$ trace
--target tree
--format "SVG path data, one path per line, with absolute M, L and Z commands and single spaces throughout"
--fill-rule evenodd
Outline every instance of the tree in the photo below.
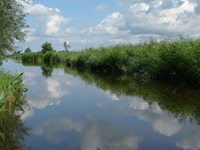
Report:
M 30 53 L 31 51 L 32 50 L 28 47 L 29 48 L 26 48 L 24 52 L 26 53 Z
M 15 49 L 14 45 L 16 41 L 24 42 L 25 41 L 26 31 L 25 29 L 28 27 L 25 20 L 26 15 L 23 10 L 23 6 L 20 4 L 19 0 L 0 0 L 0 42 L 0 54 L 3 55 L 7 53 L 8 52 L 14 51 Z
M 44 42 L 46 43 L 42 44 L 41 48 L 42 48 L 41 52 L 44 54 L 47 52 L 52 52 L 53 51 L 52 44 L 48 42 Z

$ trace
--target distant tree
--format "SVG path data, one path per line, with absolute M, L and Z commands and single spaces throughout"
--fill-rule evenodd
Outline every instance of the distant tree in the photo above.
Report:
M 16 51 L 15 52 L 14 50 L 13 55 L 20 55 L 22 51 L 20 50 Z
M 28 47 L 29 48 L 26 48 L 24 52 L 26 53 L 30 53 L 31 51 L 32 50 Z
M 69 51 L 68 50 L 70 47 L 70 45 L 68 41 L 65 41 L 64 44 L 65 51 Z
M 48 42 L 44 42 L 46 43 L 42 44 L 41 48 L 42 48 L 41 52 L 44 54 L 47 52 L 51 52 L 52 51 L 53 52 L 54 51 L 52 47 L 52 44 Z
M 15 50 L 15 49 L 14 45 L 16 41 L 24 42 L 25 40 L 26 30 L 23 29 L 26 29 L 28 27 L 25 20 L 26 15 L 23 10 L 23 7 L 20 2 L 24 0 L 0 0 L 0 55 L 3 55 L 7 53 L 7 52 L 11 52 Z

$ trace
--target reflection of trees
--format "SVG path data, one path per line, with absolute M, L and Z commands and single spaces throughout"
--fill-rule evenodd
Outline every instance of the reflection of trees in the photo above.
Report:
M 42 75 L 47 78 L 52 76 L 53 70 L 51 67 L 43 66 L 41 68 L 42 71 Z
M 137 81 L 129 77 L 124 76 L 120 76 L 116 77 L 115 75 L 109 74 L 104 75 L 102 74 L 94 74 L 83 71 L 79 71 L 70 69 L 69 68 L 65 68 L 65 72 L 68 73 L 72 74 L 75 76 L 80 76 L 82 80 L 83 80 L 88 84 L 94 84 L 98 87 L 105 91 L 107 90 L 117 95 L 127 95 L 141 97 L 151 105 L 154 102 L 158 103 L 161 109 L 165 110 L 169 113 L 183 121 L 187 118 L 189 117 L 191 121 L 193 121 L 199 124 L 200 124 L 200 90 L 192 88 L 175 85 L 171 85 L 164 83 L 157 83 Z
M 21 119 L 20 118 L 21 116 L 16 114 L 18 110 L 18 114 L 23 111 L 24 108 L 29 106 L 26 100 L 25 101 L 25 96 L 22 92 L 15 92 L 13 98 L 12 96 L 7 99 L 5 105 L 3 105 L 0 109 L 0 149 L 5 150 L 19 150 L 25 148 L 25 144 L 23 143 L 25 138 L 25 137 L 28 133 L 29 128 L 24 126 L 24 125 Z
M 20 119 L 20 116 L 15 114 L 14 112 L 9 111 L 5 110 L 1 110 L 0 113 L 0 146 L 2 150 L 20 150 L 24 148 L 25 146 L 23 142 L 25 137 L 28 133 L 29 128 L 25 127 L 23 123 Z

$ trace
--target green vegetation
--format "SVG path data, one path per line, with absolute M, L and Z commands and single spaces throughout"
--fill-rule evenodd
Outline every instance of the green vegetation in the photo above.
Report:
M 24 107 L 28 106 L 23 93 L 23 92 L 27 91 L 22 83 L 22 74 L 18 75 L 17 74 L 13 75 L 11 73 L 3 71 L 0 71 L 0 123 L 0 145 L 1 149 L 8 150 L 14 149 L 18 150 L 19 149 L 23 149 L 25 146 L 23 142 L 25 135 L 27 135 L 29 128 L 25 127 L 22 120 L 20 119 L 20 115 L 16 115 L 16 111 L 20 111 L 23 112 Z
M 18 75 L 12 75 L 11 73 L 3 71 L 0 71 L 0 106 L 0 111 L 5 108 L 13 109 L 11 108 L 15 107 L 17 109 L 21 110 L 22 105 L 24 97 L 23 92 L 27 91 L 26 90 L 22 82 L 22 73 Z
M 29 47 L 25 49 L 24 53 L 30 53 L 31 51 L 31 49 Z
M 0 55 L 4 55 L 7 51 L 11 51 L 15 50 L 14 43 L 17 41 L 23 42 L 26 34 L 26 31 L 23 29 L 27 28 L 26 22 L 25 19 L 26 15 L 23 11 L 23 7 L 18 0 L 1 0 L 0 3 L 0 36 Z
M 176 83 L 193 86 L 200 86 L 200 56 L 200 39 L 193 40 L 180 38 L 181 39 L 175 41 L 166 39 L 160 42 L 157 42 L 151 39 L 147 42 L 136 45 L 126 44 L 128 45 L 119 45 L 106 47 L 92 48 L 88 48 L 78 52 L 77 51 L 71 52 L 58 52 L 46 53 L 43 57 L 43 62 L 46 64 L 50 64 L 65 63 L 68 67 L 72 67 L 84 69 L 91 71 L 100 72 L 114 72 L 118 74 L 125 75 L 141 80 L 157 80 Z M 28 61 L 33 60 L 27 57 L 38 56 L 41 60 L 43 55 L 39 54 L 32 54 L 26 55 L 25 53 L 22 57 L 22 60 Z M 37 62 L 37 60 L 34 61 Z
M 44 53 L 50 52 L 54 51 L 53 50 L 51 43 L 47 42 L 46 41 L 43 45 L 42 43 L 41 49 L 42 47 L 41 53 L 46 54 Z

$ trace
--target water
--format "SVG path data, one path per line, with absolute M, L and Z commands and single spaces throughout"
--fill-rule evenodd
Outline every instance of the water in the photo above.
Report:
M 78 75 L 76 71 L 75 72 L 65 69 L 45 69 L 41 67 L 33 66 L 24 66 L 18 62 L 11 60 L 3 62 L 3 69 L 15 72 L 24 72 L 23 76 L 24 82 L 28 89 L 26 95 L 29 106 L 25 108 L 25 111 L 21 117 L 22 123 L 22 128 L 29 127 L 28 134 L 22 142 L 31 149 L 40 150 L 154 150 L 158 149 L 167 150 L 189 149 L 194 150 L 200 149 L 199 106 L 198 97 L 199 92 L 191 89 L 186 89 L 182 96 L 179 94 L 182 89 L 176 88 L 171 91 L 169 86 L 165 87 L 162 84 L 158 86 L 148 86 L 144 84 L 134 84 L 129 81 L 123 81 L 109 77 L 105 79 L 87 74 Z

